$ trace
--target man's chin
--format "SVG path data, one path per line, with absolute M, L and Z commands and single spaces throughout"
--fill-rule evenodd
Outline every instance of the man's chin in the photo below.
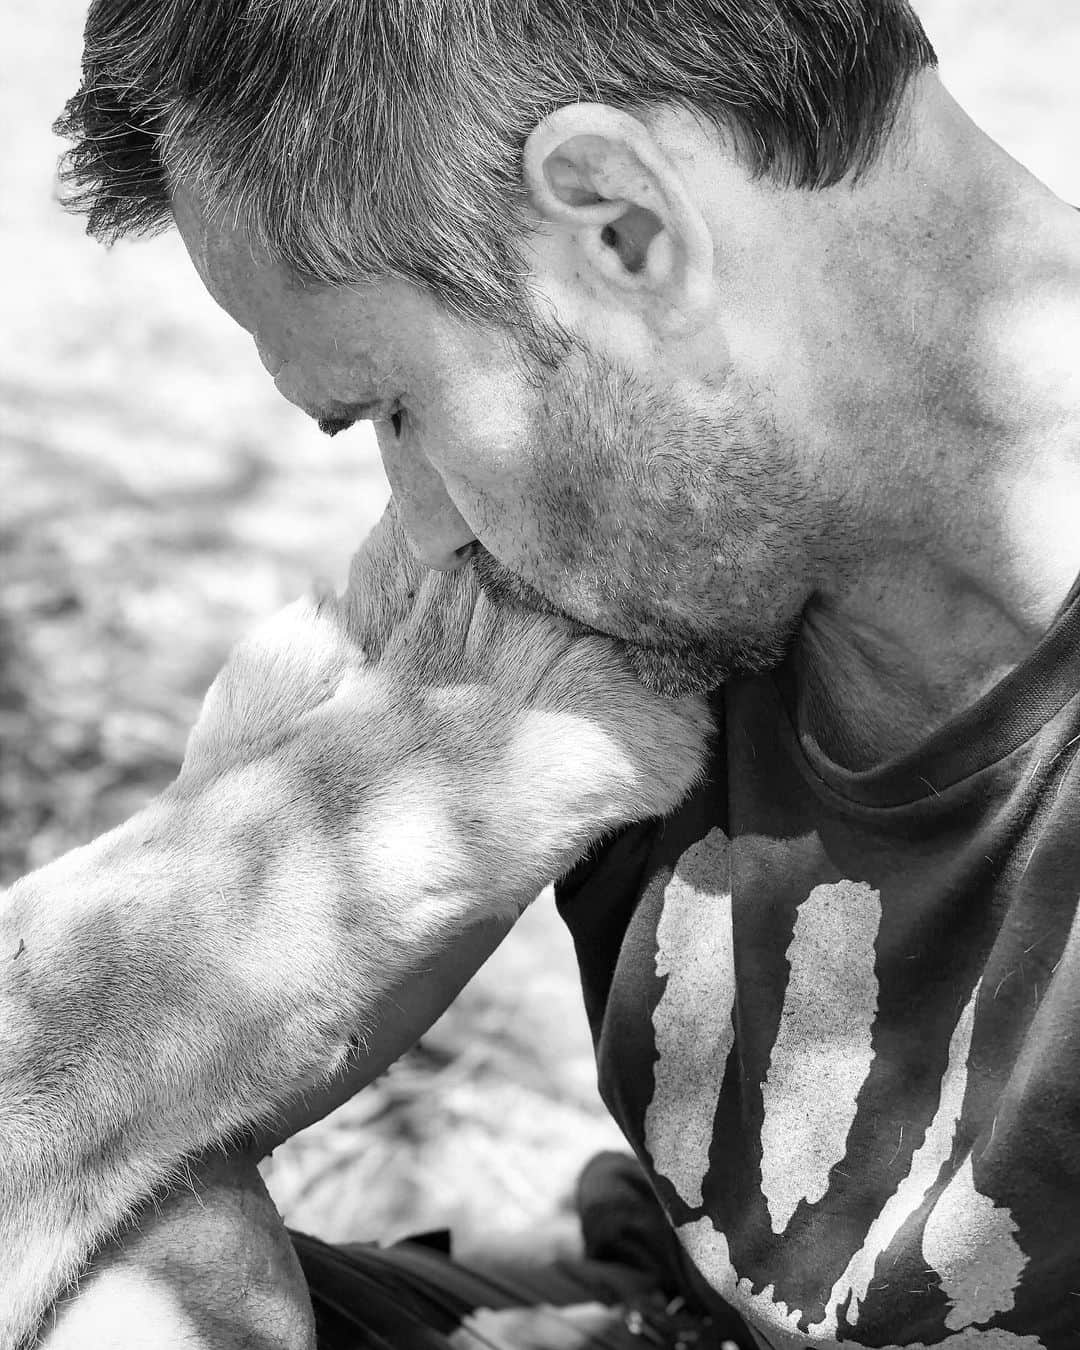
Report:
M 594 631 L 564 610 L 555 605 L 523 579 L 500 563 L 483 545 L 476 545 L 470 559 L 470 565 L 482 592 L 495 604 L 513 603 L 537 613 L 554 616 L 569 622 L 580 630 Z
M 700 658 L 693 652 L 645 647 L 632 643 L 621 643 L 632 670 L 642 684 L 651 692 L 664 697 L 674 699 L 709 693 L 723 684 L 731 672 L 711 659 Z
M 740 642 L 732 649 L 720 649 L 719 644 L 648 646 L 631 641 L 586 623 L 555 605 L 521 578 L 498 562 L 486 549 L 480 546 L 471 557 L 471 565 L 482 591 L 495 603 L 516 603 L 536 612 L 555 616 L 571 624 L 581 633 L 595 634 L 614 642 L 622 649 L 633 672 L 645 688 L 658 695 L 674 699 L 710 693 L 735 675 L 756 672 L 775 667 L 784 659 L 791 635 L 754 643 Z

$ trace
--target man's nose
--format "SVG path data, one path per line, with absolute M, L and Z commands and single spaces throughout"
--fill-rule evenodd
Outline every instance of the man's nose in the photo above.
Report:
M 428 567 L 440 571 L 453 571 L 464 565 L 470 555 L 476 535 L 455 506 L 438 471 L 413 446 L 406 450 L 392 431 L 377 423 L 377 434 L 384 467 L 407 539 L 416 559 Z

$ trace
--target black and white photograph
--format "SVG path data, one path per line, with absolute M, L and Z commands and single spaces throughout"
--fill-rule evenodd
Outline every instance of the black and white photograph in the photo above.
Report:
M 0 1350 L 1080 1350 L 1080 7 L 1072 0 L 2 0 L 0 56 Z

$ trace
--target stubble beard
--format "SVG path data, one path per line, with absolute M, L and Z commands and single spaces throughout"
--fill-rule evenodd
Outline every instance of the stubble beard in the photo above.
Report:
M 616 645 L 622 652 L 631 670 L 646 689 L 660 696 L 675 699 L 713 692 L 734 676 L 766 671 L 782 663 L 797 635 L 801 611 L 793 614 L 787 623 L 779 623 L 774 631 L 742 636 L 738 639 L 702 636 L 691 640 L 673 637 L 669 643 L 638 643 L 590 625 L 558 606 L 500 562 L 482 545 L 476 545 L 469 561 L 480 589 L 496 605 L 517 605 L 529 611 L 559 618 L 580 635 L 597 635 Z
M 745 387 L 721 374 L 699 400 L 664 400 L 612 357 L 565 333 L 537 383 L 543 390 L 534 456 L 548 471 L 537 476 L 537 518 L 577 532 L 573 548 L 554 533 L 550 540 L 567 575 L 594 564 L 602 547 L 611 549 L 610 586 L 620 588 L 619 632 L 605 631 L 559 606 L 478 543 L 470 562 L 480 587 L 491 600 L 559 618 L 582 634 L 598 635 L 617 645 L 638 680 L 654 694 L 673 699 L 712 692 L 735 676 L 760 673 L 782 664 L 798 635 L 810 579 L 833 554 L 837 541 L 815 528 L 796 456 L 785 454 L 774 427 Z M 725 605 L 724 575 L 703 552 L 701 573 L 682 575 L 695 600 L 683 593 L 673 615 L 662 614 L 663 549 L 637 578 L 617 562 L 618 540 L 590 537 L 595 502 L 602 501 L 611 481 L 588 465 L 640 474 L 654 444 L 672 475 L 671 451 L 718 503 L 714 520 L 702 530 L 724 544 L 740 598 Z M 656 502 L 654 527 L 644 511 L 626 521 L 626 528 L 640 538 L 673 539 L 684 526 L 661 495 Z M 725 518 L 725 505 L 733 483 L 754 506 L 752 516 Z M 765 563 L 758 538 L 763 523 L 771 525 L 774 540 Z M 571 492 L 564 465 L 576 458 L 578 465 Z M 637 460 L 623 458 L 624 447 L 637 443 Z M 702 547 L 696 533 L 687 546 Z M 701 457 L 701 446 L 711 447 L 707 460 Z M 568 457 L 566 446 L 577 447 L 576 457 Z M 650 591 L 659 599 L 655 608 L 648 601 Z
M 729 370 L 692 391 L 657 389 L 616 360 L 560 328 L 541 364 L 525 362 L 529 382 L 541 391 L 532 456 L 537 467 L 532 502 L 540 526 L 516 563 L 528 562 L 529 575 L 589 575 L 589 594 L 608 592 L 614 605 L 613 630 L 599 628 L 604 616 L 589 602 L 590 622 L 571 614 L 477 543 L 470 566 L 487 598 L 562 619 L 580 634 L 598 634 L 620 647 L 630 668 L 647 689 L 669 699 L 709 693 L 736 676 L 759 674 L 782 665 L 798 636 L 805 606 L 820 579 L 841 577 L 853 565 L 849 515 L 838 501 L 827 507 L 802 457 L 782 440 L 765 400 Z M 596 535 L 597 508 L 630 482 L 624 537 Z M 683 538 L 687 568 L 663 544 Z M 639 559 L 635 571 L 625 551 Z

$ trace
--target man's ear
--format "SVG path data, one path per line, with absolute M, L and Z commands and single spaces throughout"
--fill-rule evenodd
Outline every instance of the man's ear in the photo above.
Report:
M 713 305 L 713 243 L 710 231 L 676 167 L 642 122 L 626 113 L 598 103 L 574 103 L 559 108 L 537 124 L 525 143 L 523 171 L 533 205 L 546 220 L 574 231 L 584 260 L 608 285 L 629 296 L 636 294 L 647 302 L 656 326 L 667 335 L 683 335 L 701 327 Z

